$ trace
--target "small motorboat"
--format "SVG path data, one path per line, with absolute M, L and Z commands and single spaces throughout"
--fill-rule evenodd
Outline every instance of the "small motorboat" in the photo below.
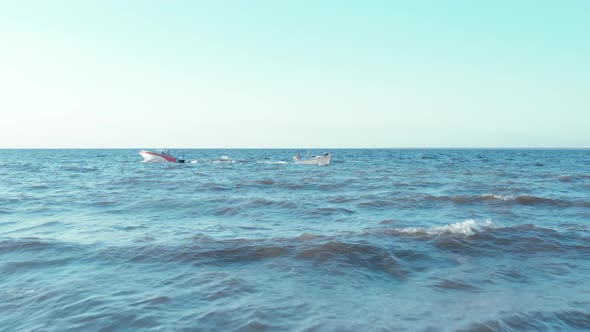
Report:
M 165 150 L 158 150 L 157 152 L 145 150 L 142 150 L 138 152 L 143 158 L 145 163 L 146 162 L 163 162 L 180 163 L 184 163 L 184 159 L 179 159 L 171 155 L 169 150 L 163 151 Z
M 300 155 L 298 154 L 293 157 L 293 159 L 294 163 L 299 164 L 316 165 L 325 166 L 330 165 L 332 155 L 328 153 L 324 153 L 324 154 L 305 159 L 302 159 Z

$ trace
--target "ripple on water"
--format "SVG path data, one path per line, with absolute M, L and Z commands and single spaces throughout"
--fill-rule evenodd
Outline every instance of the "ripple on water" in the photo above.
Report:
M 475 292 L 479 290 L 479 288 L 468 283 L 463 281 L 462 281 L 444 279 L 439 281 L 432 285 L 432 287 L 442 291 L 460 291 Z
M 389 251 L 374 246 L 331 241 L 318 245 L 305 248 L 296 254 L 296 258 L 310 261 L 317 265 L 333 265 L 340 266 L 343 264 L 353 267 L 362 267 L 374 272 L 383 272 L 393 277 L 402 279 L 406 277 L 408 272 L 402 269 L 399 264 Z
M 529 331 L 558 331 L 565 330 L 582 331 L 590 329 L 590 313 L 576 310 L 569 311 L 547 312 L 523 312 L 505 315 L 502 319 L 473 323 L 466 329 L 461 329 L 460 331 Z
M 507 195 L 484 194 L 480 195 L 474 195 L 470 196 L 466 195 L 446 196 L 436 196 L 428 195 L 414 198 L 418 201 L 422 200 L 429 201 L 451 202 L 457 204 L 474 204 L 482 202 L 486 202 L 510 205 L 515 204 L 530 206 L 545 205 L 559 207 L 566 207 L 585 206 L 588 202 L 580 201 L 572 201 L 550 198 L 539 197 L 530 195 L 521 195 L 517 196 Z
M 136 150 L 0 151 L 0 331 L 73 330 L 216 330 L 378 331 L 405 330 L 557 331 L 590 330 L 588 280 L 590 255 L 588 151 L 412 150 L 338 150 L 333 153 L 339 157 L 331 167 L 299 167 L 291 163 L 292 150 L 184 150 L 187 160 L 206 161 L 187 165 L 141 163 Z M 236 164 L 210 163 L 221 155 L 231 155 Z

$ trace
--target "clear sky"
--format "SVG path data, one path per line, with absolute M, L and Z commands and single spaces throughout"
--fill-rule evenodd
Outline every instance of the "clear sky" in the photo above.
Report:
M 590 1 L 495 0 L 485 1 L 406 1 L 280 0 L 206 1 L 92 0 L 53 1 L 0 0 L 0 148 L 40 147 L 156 147 L 185 148 L 295 147 L 299 148 L 332 147 L 590 147 Z

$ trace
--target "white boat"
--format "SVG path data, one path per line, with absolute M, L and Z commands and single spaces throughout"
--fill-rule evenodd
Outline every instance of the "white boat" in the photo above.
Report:
M 184 160 L 174 157 L 170 154 L 169 150 L 164 151 L 162 150 L 157 152 L 145 150 L 142 150 L 138 152 L 143 158 L 145 163 L 146 162 L 165 162 L 180 163 L 184 163 Z
M 299 154 L 294 156 L 293 159 L 294 163 L 299 164 L 316 165 L 325 166 L 330 165 L 331 161 L 332 155 L 328 153 L 324 153 L 324 154 L 305 159 L 302 159 L 300 155 Z

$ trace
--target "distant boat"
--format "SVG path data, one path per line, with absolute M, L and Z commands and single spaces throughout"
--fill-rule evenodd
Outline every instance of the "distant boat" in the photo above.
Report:
M 146 162 L 163 162 L 180 163 L 184 163 L 184 161 L 185 160 L 174 157 L 170 154 L 169 150 L 163 151 L 165 150 L 159 150 L 156 152 L 146 150 L 142 150 L 138 152 L 143 158 L 145 163 Z
M 294 163 L 299 164 L 316 165 L 325 166 L 330 165 L 331 161 L 332 155 L 328 153 L 324 153 L 324 154 L 305 159 L 302 159 L 300 155 L 298 154 L 293 157 L 293 159 Z

